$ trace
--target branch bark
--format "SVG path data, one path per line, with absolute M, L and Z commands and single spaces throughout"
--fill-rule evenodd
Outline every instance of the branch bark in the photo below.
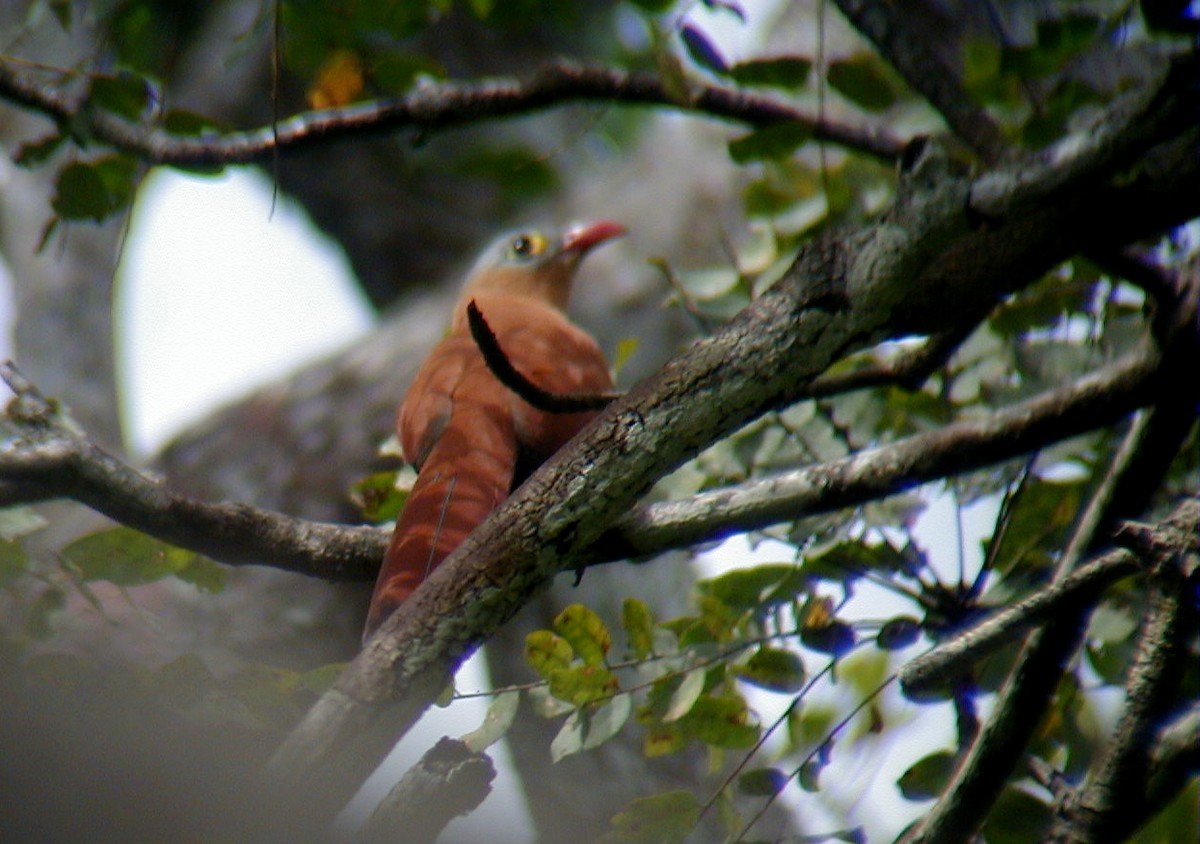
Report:
M 521 115 L 576 101 L 666 107 L 754 126 L 796 122 L 810 130 L 815 138 L 837 143 L 889 161 L 897 157 L 903 144 L 883 129 L 850 127 L 809 115 L 779 100 L 693 80 L 682 98 L 653 75 L 560 61 L 548 64 L 524 80 L 497 79 L 466 84 L 446 82 L 419 87 L 406 95 L 300 114 L 263 128 L 194 138 L 172 135 L 153 125 L 136 125 L 104 111 L 84 111 L 79 103 L 21 75 L 0 60 L 0 97 L 65 123 L 83 119 L 91 136 L 148 163 L 182 166 L 207 166 L 265 162 L 277 153 L 300 149 L 346 137 L 411 128 L 427 132 L 493 119 Z

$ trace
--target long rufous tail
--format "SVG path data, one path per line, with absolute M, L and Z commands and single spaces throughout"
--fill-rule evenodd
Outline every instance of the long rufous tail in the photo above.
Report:
M 396 526 L 375 586 L 364 633 L 364 641 L 419 585 L 509 493 L 514 474 L 517 451 L 511 418 L 495 406 L 465 406 L 461 402 L 432 450 L 426 458 Z

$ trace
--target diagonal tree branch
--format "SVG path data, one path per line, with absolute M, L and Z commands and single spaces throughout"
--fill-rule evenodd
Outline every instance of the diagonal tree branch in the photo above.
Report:
M 922 31 L 920 16 L 913 14 L 915 10 L 883 0 L 837 0 L 837 6 L 856 29 L 875 45 L 913 89 L 922 95 L 943 117 L 954 134 L 988 162 L 997 162 L 1009 146 L 1000 128 L 985 109 L 974 102 L 963 87 L 956 69 L 947 64 L 930 46 L 932 32 Z
M 173 135 L 153 125 L 131 123 L 109 112 L 82 108 L 84 104 L 21 75 L 0 57 L 0 97 L 69 125 L 82 120 L 91 137 L 152 164 L 199 166 L 241 164 L 266 161 L 279 152 L 295 150 L 349 136 L 411 128 L 427 132 L 492 119 L 522 115 L 570 103 L 588 102 L 665 107 L 758 127 L 793 122 L 808 128 L 815 138 L 830 141 L 890 161 L 898 155 L 903 144 L 882 128 L 856 128 L 813 117 L 777 99 L 692 80 L 685 96 L 678 96 L 654 75 L 561 61 L 546 65 L 523 80 L 497 79 L 465 83 L 445 82 L 418 87 L 406 95 L 375 100 L 341 108 L 314 111 L 287 118 L 274 125 L 240 132 L 210 133 L 197 138 Z

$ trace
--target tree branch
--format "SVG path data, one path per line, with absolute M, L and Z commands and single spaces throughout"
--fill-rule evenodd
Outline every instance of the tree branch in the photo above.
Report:
M 116 520 L 166 541 L 232 564 L 261 563 L 332 580 L 373 580 L 387 540 L 379 529 L 310 522 L 237 503 L 217 504 L 201 502 L 178 495 L 127 466 L 62 423 L 55 409 L 9 362 L 0 366 L 0 375 L 17 395 L 8 407 L 8 420 L 17 426 L 20 438 L 8 441 L 0 451 L 0 498 L 5 505 L 55 497 L 70 497 Z
M 974 102 L 962 86 L 959 74 L 930 47 L 932 33 L 919 31 L 920 17 L 910 9 L 882 0 L 837 0 L 837 6 L 854 27 L 878 49 L 915 91 L 921 94 L 943 117 L 953 133 L 989 163 L 998 161 L 1009 146 L 1000 128 L 986 111 Z
M 340 108 L 310 111 L 258 129 L 227 133 L 210 132 L 198 138 L 173 135 L 155 126 L 130 123 L 109 112 L 83 108 L 83 104 L 22 76 L 0 58 L 0 97 L 69 125 L 82 120 L 91 137 L 150 163 L 183 166 L 209 166 L 263 162 L 276 154 L 355 135 L 412 128 L 427 132 L 491 119 L 522 115 L 569 103 L 588 102 L 665 107 L 757 127 L 793 122 L 810 129 L 814 138 L 836 143 L 882 159 L 892 161 L 904 145 L 882 128 L 849 127 L 809 115 L 776 99 L 691 79 L 685 96 L 677 96 L 654 75 L 561 61 L 546 65 L 523 80 L 496 79 L 469 83 L 446 82 L 419 86 L 404 96 L 384 98 Z
M 1200 500 L 1188 499 L 1179 505 L 1161 527 L 1151 528 L 1131 523 L 1122 527 L 1121 531 L 1153 530 L 1159 537 L 1168 532 L 1172 539 L 1170 552 L 1149 557 L 1124 550 L 1114 550 L 1077 568 L 1067 576 L 1021 601 L 995 613 L 904 665 L 899 672 L 899 679 L 906 694 L 917 694 L 948 685 L 972 663 L 993 652 L 1032 626 L 1073 607 L 1093 605 L 1096 596 L 1113 582 L 1139 571 L 1179 579 L 1184 575 L 1177 555 L 1185 552 L 1189 539 L 1183 532 L 1189 528 L 1200 532 Z
M 486 754 L 473 752 L 461 741 L 443 737 L 408 770 L 378 806 L 367 823 L 354 839 L 361 844 L 388 844 L 401 838 L 406 841 L 421 842 L 434 842 L 446 825 L 456 817 L 468 814 L 478 807 L 489 794 L 496 772 L 491 760 Z

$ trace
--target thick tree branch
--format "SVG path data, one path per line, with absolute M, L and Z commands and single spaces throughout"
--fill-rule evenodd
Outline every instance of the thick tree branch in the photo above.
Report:
M 920 30 L 921 18 L 906 8 L 884 0 L 837 0 L 837 6 L 854 27 L 865 37 L 872 42 L 914 90 L 921 94 L 943 117 L 953 133 L 986 161 L 996 163 L 1009 146 L 1000 128 L 986 111 L 971 99 L 963 87 L 956 69 L 947 64 L 930 46 L 933 33 Z
M 454 553 L 377 632 L 358 657 L 283 744 L 268 771 L 281 795 L 301 795 L 296 821 L 310 828 L 331 816 L 446 683 L 461 661 L 632 505 L 650 484 L 704 447 L 769 410 L 791 403 L 834 360 L 886 338 L 923 334 L 976 320 L 998 300 L 1098 238 L 1120 243 L 1195 216 L 1200 205 L 1200 164 L 1195 155 L 1194 99 L 1186 80 L 1172 79 L 1172 91 L 1140 93 L 1108 114 L 1118 138 L 1122 127 L 1140 135 L 1148 165 L 1133 179 L 1109 184 L 1110 149 L 1091 146 L 1085 137 L 1064 161 L 1072 177 L 1065 182 L 1036 162 L 1015 162 L 1012 172 L 989 174 L 993 200 L 1008 212 L 986 226 L 967 207 L 975 184 L 950 172 L 932 180 L 920 177 L 884 221 L 848 232 L 826 232 L 805 246 L 788 274 L 718 333 L 692 347 L 600 415 L 578 438 L 541 468 Z M 829 310 L 812 306 L 814 290 L 845 291 L 853 307 Z M 1051 188 L 1057 201 L 1034 208 L 1015 200 Z M 1154 114 L 1160 135 L 1139 133 L 1149 105 L 1171 112 Z M 1023 175 L 1025 165 L 1046 182 Z
M 671 548 L 685 547 L 809 515 L 861 504 L 934 480 L 987 466 L 1112 423 L 1151 398 L 1158 357 L 1148 354 L 1134 354 L 1067 386 L 997 411 L 985 417 L 951 423 L 942 428 L 831 461 L 701 493 L 690 498 L 640 507 L 623 517 L 589 549 L 581 553 L 585 561 L 647 555 Z
M 434 842 L 449 822 L 476 809 L 490 793 L 496 770 L 487 754 L 473 752 L 461 741 L 443 737 L 406 773 L 381 802 L 365 826 L 353 839 L 360 844 L 388 844 L 399 839 L 416 842 Z
M 333 580 L 373 580 L 387 540 L 378 529 L 308 522 L 241 504 L 212 504 L 181 497 L 120 462 L 117 458 L 73 432 L 58 420 L 55 409 L 9 364 L 3 364 L 0 374 L 17 395 L 8 408 L 8 423 L 17 425 L 19 436 L 0 447 L 0 495 L 5 505 L 54 497 L 70 497 L 118 521 L 166 541 L 232 564 L 269 562 L 281 568 Z
M 1122 841 L 1146 819 L 1143 796 L 1149 770 L 1153 737 L 1177 686 L 1187 652 L 1186 594 L 1181 578 L 1169 576 L 1152 580 L 1145 621 L 1125 686 L 1124 709 L 1113 736 L 1093 766 L 1083 789 L 1070 799 L 1049 840 L 1078 844 Z M 1193 537 L 1200 535 L 1200 519 L 1193 518 L 1187 526 Z
M 523 80 L 498 79 L 468 83 L 447 82 L 420 86 L 406 95 L 370 101 L 337 109 L 313 111 L 285 119 L 276 125 L 242 132 L 209 133 L 197 138 L 172 135 L 153 125 L 132 124 L 111 113 L 83 108 L 80 102 L 25 77 L 0 58 L 0 96 L 68 125 L 82 119 L 91 137 L 152 164 L 199 166 L 242 164 L 267 161 L 278 152 L 291 151 L 345 137 L 410 128 L 428 132 L 491 119 L 527 114 L 561 105 L 588 102 L 667 107 L 756 127 L 791 122 L 807 127 L 815 137 L 891 161 L 899 152 L 903 144 L 881 128 L 854 128 L 813 117 L 777 99 L 692 80 L 685 96 L 677 96 L 654 75 L 560 61 L 549 64 Z

